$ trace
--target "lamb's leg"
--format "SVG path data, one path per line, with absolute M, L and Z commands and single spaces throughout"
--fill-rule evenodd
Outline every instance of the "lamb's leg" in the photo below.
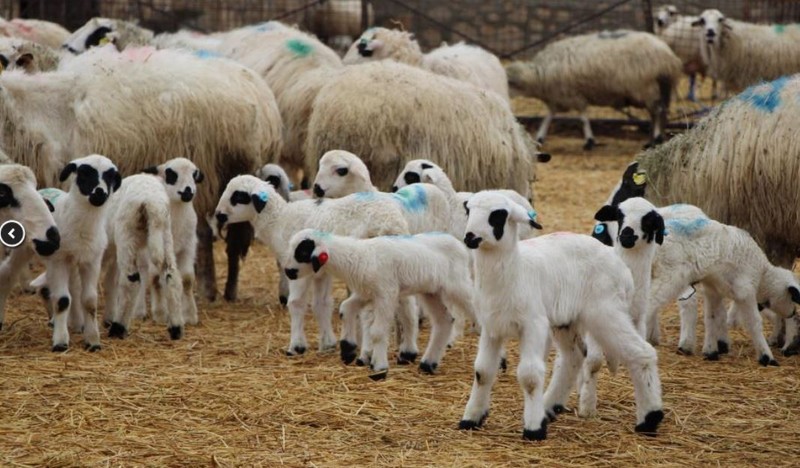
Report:
M 770 346 L 778 347 L 782 347 L 785 343 L 786 328 L 784 318 L 768 309 L 764 309 L 762 312 L 763 316 L 767 318 L 772 325 L 772 330 L 768 342 Z
M 26 267 L 33 255 L 32 249 L 25 247 L 21 247 L 12 250 L 10 254 L 5 258 L 0 266 L 0 329 L 2 329 L 5 312 L 5 303 L 13 285 L 16 284 L 19 273 L 21 269 Z
M 409 296 L 400 297 L 397 316 L 400 330 L 399 355 L 397 361 L 400 365 L 413 363 L 416 359 L 418 355 L 418 349 L 417 344 L 419 329 L 419 317 L 417 303 L 413 297 Z
M 286 351 L 287 356 L 302 354 L 307 350 L 307 343 L 304 331 L 304 318 L 308 305 L 308 296 L 312 282 L 312 278 L 304 277 L 290 282 L 290 289 L 288 306 L 290 317 L 290 328 L 291 332 L 290 343 Z
M 198 216 L 197 234 L 198 238 L 196 259 L 199 278 L 199 288 L 201 293 L 208 301 L 212 302 L 216 299 L 217 293 L 215 269 L 213 254 L 213 234 L 205 216 Z
M 436 370 L 445 352 L 452 329 L 453 325 L 453 320 L 446 307 L 438 295 L 430 294 L 418 295 L 421 302 L 431 320 L 431 329 L 428 344 L 419 367 L 422 372 L 428 374 L 433 374 Z
M 332 286 L 332 277 L 327 274 L 313 276 L 313 298 L 312 309 L 316 320 L 318 324 L 319 334 L 319 343 L 318 350 L 322 352 L 335 349 L 336 345 L 336 338 L 333 331 L 332 320 L 333 307 Z
M 115 250 L 115 246 L 109 246 L 106 251 L 104 261 L 104 266 L 105 274 L 103 280 L 103 289 L 105 297 L 105 309 L 103 323 L 106 328 L 110 326 L 116 314 L 117 308 L 117 289 L 118 273 Z
M 593 149 L 596 143 L 594 137 L 591 127 L 590 121 L 585 111 L 582 111 L 580 117 L 580 119 L 583 125 L 583 132 L 585 140 L 585 143 L 583 147 L 584 150 L 589 151 Z
M 368 336 L 364 337 L 364 341 L 370 340 L 372 353 L 370 363 L 370 368 L 375 372 L 369 377 L 374 380 L 381 380 L 386 378 L 389 369 L 388 360 L 388 348 L 391 326 L 395 316 L 399 297 L 398 295 L 389 293 L 373 301 L 372 316 L 373 318 L 370 325 Z
M 459 429 L 475 429 L 482 426 L 489 414 L 491 390 L 498 372 L 501 352 L 504 342 L 501 338 L 493 336 L 491 332 L 484 327 L 480 336 L 477 356 L 474 363 L 475 375 L 470 397 L 459 425 Z
M 689 280 L 685 281 L 679 277 L 670 277 L 658 276 L 653 278 L 651 282 L 650 297 L 648 303 L 646 323 L 647 335 L 646 340 L 654 346 L 659 345 L 659 312 L 668 304 L 680 296 L 681 292 L 685 290 Z
M 680 334 L 678 352 L 679 354 L 688 355 L 692 355 L 696 341 L 696 327 L 698 311 L 697 294 L 696 290 L 690 288 L 684 292 L 678 302 L 680 321 Z
M 735 300 L 732 306 L 735 311 L 744 328 L 750 336 L 757 354 L 759 363 L 764 366 L 770 365 L 778 367 L 778 363 L 774 358 L 764 335 L 763 330 L 763 325 L 761 317 L 757 310 L 757 305 L 753 299 Z
M 176 259 L 182 284 L 182 299 L 181 304 L 182 314 L 186 323 L 192 325 L 196 325 L 199 321 L 197 306 L 194 295 L 195 279 L 195 270 L 192 253 L 184 249 L 178 252 Z
M 586 335 L 584 339 L 587 354 L 582 366 L 579 388 L 579 416 L 586 418 L 593 417 L 597 414 L 597 373 L 601 370 L 604 360 L 604 356 L 598 344 L 591 335 Z
M 162 284 L 160 291 L 164 305 L 163 309 L 166 313 L 165 318 L 168 325 L 168 332 L 170 339 L 175 340 L 179 339 L 183 337 L 185 321 L 184 315 L 181 307 L 182 285 L 179 278 L 180 274 L 175 264 L 171 263 L 160 275 L 160 283 Z
M 80 263 L 78 267 L 81 280 L 81 292 L 80 301 L 76 300 L 74 304 L 79 305 L 84 317 L 83 332 L 84 348 L 92 353 L 101 349 L 100 338 L 97 320 L 98 284 L 101 271 L 101 259 L 98 258 L 88 262 Z
M 279 261 L 276 260 L 276 262 L 279 274 L 279 300 L 282 305 L 286 305 L 288 301 L 289 291 L 289 281 Z
M 228 273 L 224 295 L 226 301 L 236 301 L 238 294 L 238 280 L 240 264 L 240 259 L 244 259 L 246 255 L 254 237 L 254 231 L 251 224 L 247 222 L 241 223 L 232 223 L 227 226 L 226 249 L 228 264 Z
M 800 351 L 800 334 L 798 334 L 798 328 L 800 328 L 800 317 L 796 315 L 793 317 L 786 319 L 786 331 L 784 347 L 782 349 L 784 356 L 790 356 L 798 354 Z
M 360 348 L 359 356 L 356 360 L 356 366 L 365 366 L 370 364 L 372 353 L 372 343 L 369 337 L 369 330 L 374 319 L 374 316 L 369 306 L 363 306 L 357 315 L 360 326 L 359 344 Z
M 719 360 L 719 355 L 727 353 L 729 345 L 727 341 L 720 340 L 721 333 L 720 328 L 726 328 L 727 312 L 724 305 L 722 296 L 713 288 L 704 284 L 704 313 L 705 335 L 704 339 L 703 352 L 705 359 L 714 361 Z
M 615 305 L 596 307 L 597 313 L 585 315 L 587 329 L 610 361 L 623 363 L 629 370 L 634 388 L 637 418 L 636 432 L 653 435 L 664 416 L 662 408 L 661 387 L 657 364 L 657 355 L 655 349 L 638 334 L 623 309 Z
M 530 323 L 526 324 L 520 334 L 520 362 L 517 368 L 517 379 L 523 391 L 524 397 L 524 411 L 523 418 L 524 424 L 523 439 L 539 441 L 546 438 L 548 419 L 545 412 L 544 390 L 546 369 L 545 364 L 548 342 L 548 319 L 543 316 L 533 316 Z M 579 364 L 567 372 L 572 375 L 564 377 L 570 379 L 567 390 L 573 386 Z
M 547 115 L 543 119 L 540 125 L 536 135 L 536 139 L 538 143 L 543 144 L 545 140 L 551 123 L 554 117 L 554 112 L 549 109 Z
M 67 325 L 71 299 L 69 288 L 69 265 L 62 261 L 53 261 L 48 263 L 47 267 L 46 280 L 51 292 L 51 299 L 55 313 L 53 319 L 53 341 L 52 352 L 62 352 L 67 350 L 69 345 L 69 333 Z
M 687 100 L 691 101 L 692 102 L 696 102 L 695 90 L 696 84 L 696 73 L 692 73 L 690 74 L 689 75 L 689 88 L 687 96 Z
M 84 315 L 81 297 L 82 291 L 81 277 L 77 264 L 70 267 L 69 282 L 69 290 L 71 298 L 71 305 L 68 317 L 68 327 L 71 332 L 82 333 L 84 321 Z
M 340 345 L 340 352 L 342 361 L 346 364 L 352 363 L 356 358 L 356 353 L 358 338 L 359 314 L 363 306 L 363 302 L 359 295 L 354 292 L 340 304 L 340 315 L 342 319 L 342 329 Z
M 123 339 L 129 332 L 132 318 L 137 305 L 136 303 L 138 289 L 142 282 L 146 282 L 148 273 L 142 274 L 137 268 L 137 253 L 133 246 L 118 246 L 117 251 L 117 266 L 118 270 L 117 281 L 117 300 L 115 314 L 112 318 L 112 322 L 108 332 L 108 337 Z
M 544 407 L 548 413 L 548 416 L 554 419 L 556 414 L 563 412 L 567 401 L 576 381 L 579 372 L 584 363 L 584 359 L 580 348 L 576 346 L 578 338 L 573 327 L 553 328 L 553 336 L 557 349 L 557 357 L 554 365 L 550 382 L 544 395 Z M 544 328 L 548 328 L 549 324 L 545 323 Z M 600 359 L 602 364 L 602 355 Z
M 150 289 L 151 305 L 150 317 L 154 322 L 159 323 L 164 322 L 164 317 L 160 315 L 159 303 L 155 299 L 155 295 L 150 281 L 141 281 L 140 286 L 137 290 L 133 317 L 144 320 L 147 316 L 147 290 Z M 149 270 L 149 258 L 144 250 L 139 253 L 137 260 L 137 265 L 136 270 L 141 272 Z

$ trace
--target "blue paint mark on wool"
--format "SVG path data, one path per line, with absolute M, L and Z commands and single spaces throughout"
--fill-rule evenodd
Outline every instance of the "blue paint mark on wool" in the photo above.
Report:
M 286 43 L 286 48 L 290 51 L 295 55 L 299 57 L 304 57 L 309 55 L 314 50 L 311 44 L 303 40 L 294 38 L 296 39 L 289 39 Z
M 449 236 L 450 234 L 444 232 L 434 231 L 430 231 L 432 232 L 427 232 L 411 235 L 406 234 L 402 235 L 399 234 L 395 235 L 385 235 L 380 237 L 384 238 L 400 240 L 412 240 L 418 237 L 427 236 Z
M 262 201 L 267 202 L 269 197 L 268 198 L 268 193 L 265 191 L 260 191 L 258 194 L 259 197 Z
M 684 236 L 691 236 L 703 230 L 710 222 L 709 218 L 700 217 L 696 218 L 681 218 L 667 219 L 665 222 L 668 233 Z
M 44 199 L 48 201 L 52 204 L 55 204 L 56 200 L 61 196 L 65 194 L 65 192 L 59 189 L 53 188 L 44 188 L 37 191 Z
M 391 195 L 396 201 L 400 203 L 403 209 L 408 212 L 420 212 L 425 210 L 428 204 L 427 195 L 424 188 L 418 184 L 413 184 L 400 189 Z
M 275 30 L 282 26 L 280 22 L 274 21 L 269 21 L 254 26 L 254 29 L 259 32 L 267 32 Z
M 210 50 L 200 49 L 193 52 L 193 55 L 201 59 L 206 59 L 219 58 L 223 57 L 218 53 Z
M 781 98 L 780 93 L 789 81 L 790 77 L 781 77 L 769 83 L 764 83 L 752 86 L 747 89 L 737 97 L 741 100 L 751 104 L 758 109 L 770 113 L 774 112 L 781 102 Z

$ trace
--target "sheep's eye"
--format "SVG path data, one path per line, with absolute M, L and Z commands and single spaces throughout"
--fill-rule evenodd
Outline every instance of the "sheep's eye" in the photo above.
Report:
M 336 173 L 340 176 L 346 176 L 348 173 L 348 168 L 338 168 L 340 169 L 336 169 Z

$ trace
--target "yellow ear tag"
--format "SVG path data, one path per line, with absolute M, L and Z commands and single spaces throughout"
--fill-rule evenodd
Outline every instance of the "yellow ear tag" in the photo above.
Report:
M 5 69 L 5 68 L 2 64 L 1 62 L 0 65 L 0 73 L 2 73 Z
M 645 184 L 647 179 L 645 173 L 641 172 L 633 174 L 633 181 L 635 185 L 639 186 Z
M 103 46 L 109 43 L 111 41 L 107 38 L 109 37 L 102 37 L 104 38 L 100 39 L 99 44 L 101 46 Z

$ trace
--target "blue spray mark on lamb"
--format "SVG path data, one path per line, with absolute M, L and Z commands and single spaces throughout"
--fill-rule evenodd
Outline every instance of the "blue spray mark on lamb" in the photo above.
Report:
M 402 207 L 406 212 L 419 212 L 424 211 L 428 206 L 427 195 L 424 188 L 418 184 L 412 184 L 401 189 L 391 195 Z
M 684 236 L 691 236 L 704 229 L 708 225 L 710 221 L 708 218 L 699 217 L 697 218 L 677 218 L 665 220 L 666 228 L 669 233 Z
M 743 101 L 751 104 L 758 109 L 770 113 L 774 112 L 781 102 L 781 98 L 780 93 L 789 81 L 789 77 L 781 77 L 769 83 L 764 83 L 752 86 L 748 88 L 738 96 Z

